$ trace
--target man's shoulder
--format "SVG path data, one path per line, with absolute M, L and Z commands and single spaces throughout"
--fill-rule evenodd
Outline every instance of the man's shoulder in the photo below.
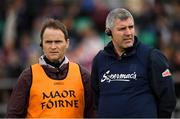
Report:
M 31 75 L 32 71 L 32 67 L 31 66 L 26 68 L 22 71 L 21 75 L 26 75 L 24 76 Z
M 104 50 L 100 50 L 95 56 L 94 59 L 101 57 L 105 55 L 105 51 Z
M 20 75 L 18 79 L 19 84 L 21 82 L 23 82 L 24 84 L 28 84 L 28 86 L 30 86 L 32 78 L 32 72 L 31 67 L 28 67 L 24 69 Z
M 150 55 L 150 57 L 151 61 L 155 63 L 161 65 L 159 64 L 163 65 L 161 64 L 166 64 L 167 66 L 168 61 L 167 57 L 159 50 L 157 49 L 153 49 Z
M 155 48 L 154 47 L 144 43 L 140 42 L 138 46 L 138 49 L 139 47 L 142 52 L 145 51 L 151 50 Z M 142 49 L 143 49 L 143 50 L 142 51 Z

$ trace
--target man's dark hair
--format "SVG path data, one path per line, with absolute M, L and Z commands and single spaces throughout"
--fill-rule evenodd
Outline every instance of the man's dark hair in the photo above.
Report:
M 65 25 L 61 22 L 58 20 L 51 18 L 48 19 L 43 23 L 42 28 L 40 34 L 41 42 L 40 40 L 40 45 L 42 48 L 43 36 L 44 32 L 46 28 L 49 28 L 58 29 L 62 31 L 64 34 L 66 42 L 68 38 L 68 32 Z

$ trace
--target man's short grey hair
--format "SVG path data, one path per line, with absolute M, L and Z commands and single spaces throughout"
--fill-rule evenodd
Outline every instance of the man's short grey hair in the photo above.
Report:
M 132 18 L 134 21 L 132 14 L 127 10 L 123 8 L 115 8 L 117 9 L 112 9 L 114 10 L 110 11 L 106 19 L 106 30 L 107 28 L 111 29 L 114 25 L 114 20 L 116 19 L 125 20 L 129 18 Z

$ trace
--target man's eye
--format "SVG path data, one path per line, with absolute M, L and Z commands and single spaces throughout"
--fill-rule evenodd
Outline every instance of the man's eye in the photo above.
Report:
M 61 41 L 46 41 L 47 44 L 57 43 L 56 44 L 63 42 Z
M 130 29 L 134 28 L 133 24 L 132 26 L 129 26 Z
M 51 41 L 46 41 L 47 44 L 51 44 L 53 42 Z
M 125 30 L 127 28 L 124 27 L 122 28 L 120 28 L 119 31 Z
M 55 41 L 55 43 L 61 43 L 63 41 Z

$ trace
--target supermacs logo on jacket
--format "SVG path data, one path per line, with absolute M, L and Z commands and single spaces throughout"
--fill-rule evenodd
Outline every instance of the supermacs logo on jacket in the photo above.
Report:
M 106 82 L 111 83 L 109 82 L 116 81 L 126 81 L 137 80 L 136 76 L 136 72 L 130 73 L 111 73 L 110 70 L 108 70 L 103 74 L 103 78 L 101 79 L 101 83 Z

